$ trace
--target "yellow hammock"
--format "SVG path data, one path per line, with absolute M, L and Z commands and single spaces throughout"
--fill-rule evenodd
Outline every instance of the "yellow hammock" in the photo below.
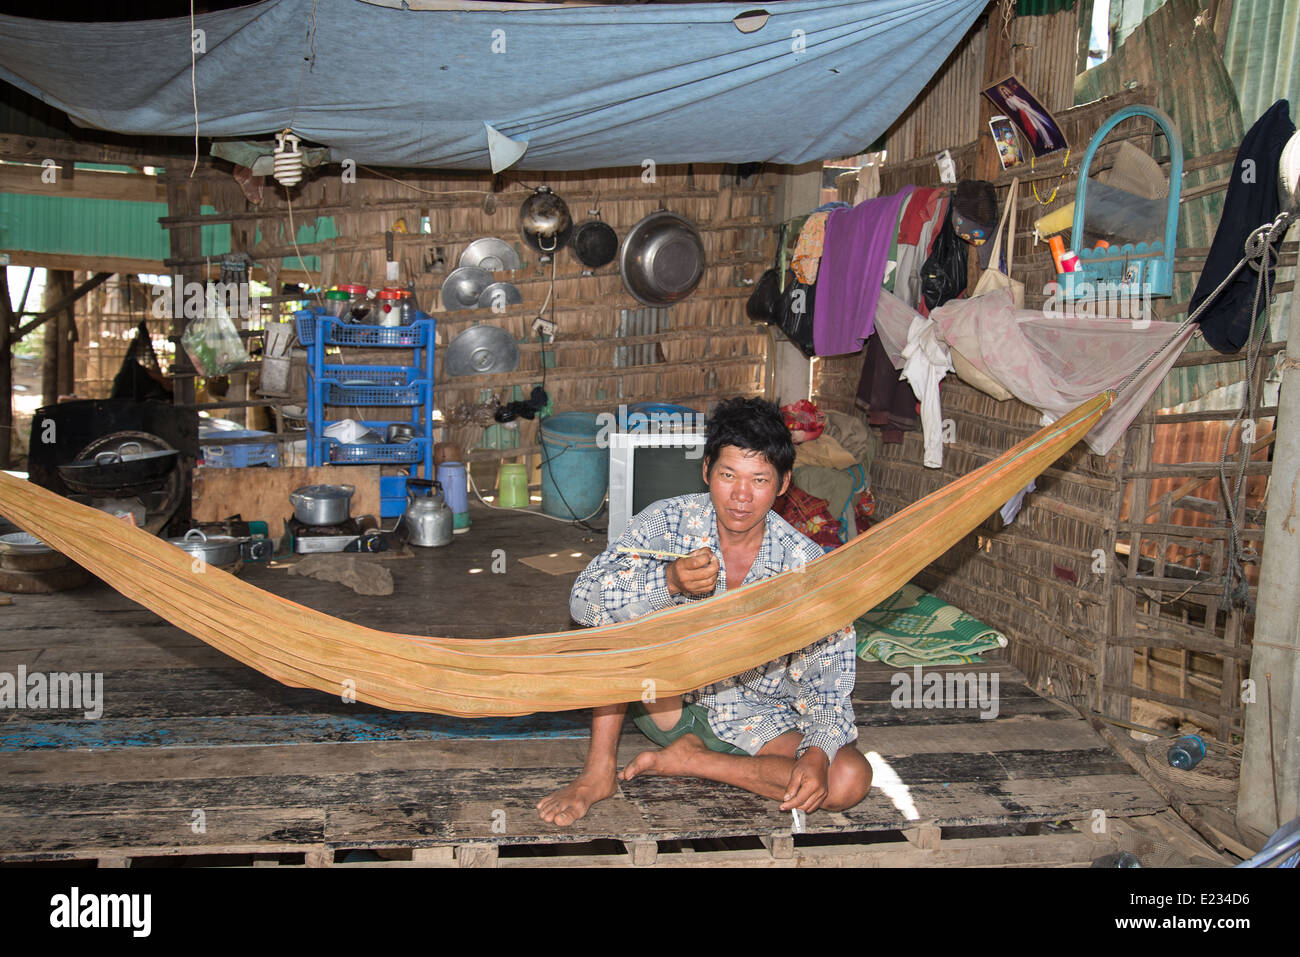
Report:
M 391 709 L 463 716 L 503 716 L 581 708 L 640 699 L 649 686 L 661 697 L 692 690 L 800 649 L 843 626 L 883 600 L 969 532 L 1076 443 L 1098 420 L 1115 396 L 1109 392 L 1092 399 L 981 468 L 958 479 L 802 569 L 628 623 L 571 632 L 492 639 L 450 639 L 389 633 L 362 627 L 276 596 L 212 567 L 197 572 L 191 555 L 115 518 L 0 472 L 0 513 L 103 579 L 118 591 L 219 650 L 291 687 L 309 687 Z

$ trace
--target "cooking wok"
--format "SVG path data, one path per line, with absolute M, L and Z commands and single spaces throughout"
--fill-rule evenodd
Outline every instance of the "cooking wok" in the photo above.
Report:
M 141 443 L 132 440 L 123 443 L 115 450 L 103 450 L 93 457 L 58 466 L 59 475 L 71 489 L 88 495 L 136 487 L 143 487 L 161 482 L 175 466 L 179 453 L 173 449 L 145 451 Z

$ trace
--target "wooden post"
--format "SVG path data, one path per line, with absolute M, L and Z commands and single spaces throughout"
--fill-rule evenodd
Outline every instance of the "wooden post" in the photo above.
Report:
M 63 391 L 64 379 L 62 364 L 66 357 L 67 347 L 62 343 L 67 334 L 65 315 L 67 310 L 60 309 L 44 326 L 44 354 L 42 366 L 42 398 L 45 405 L 54 405 Z M 44 307 L 50 307 L 64 300 L 73 290 L 75 282 L 73 273 L 69 270 L 48 270 L 44 298 Z
M 181 295 L 178 301 L 184 302 L 184 284 L 188 281 L 206 281 L 206 277 L 195 263 L 202 255 L 201 226 L 169 226 L 170 258 L 166 263 L 170 266 L 173 283 L 181 283 Z M 177 342 L 175 361 L 170 371 L 173 376 L 173 400 L 176 405 L 194 405 L 196 384 L 193 366 L 179 341 L 187 322 L 183 314 L 172 318 L 170 334 Z M 201 212 L 201 185 L 188 180 L 183 173 L 168 173 L 166 184 L 169 217 L 198 216 Z
M 1254 700 L 1245 699 L 1245 750 L 1239 782 L 1237 824 L 1269 834 L 1300 813 L 1296 782 L 1300 775 L 1300 749 L 1295 745 L 1300 734 L 1300 574 L 1300 438 L 1300 359 L 1289 357 L 1284 360 L 1275 429 L 1276 435 L 1250 669 Z M 1300 292 L 1291 292 L 1290 329 L 1300 328 Z
M 801 398 L 809 398 L 809 359 L 777 329 L 769 326 L 768 373 L 767 398 L 786 404 Z M 779 233 L 779 224 L 795 216 L 810 212 L 821 204 L 821 193 L 823 174 L 823 162 L 783 168 L 775 197 L 776 220 L 773 226 L 774 243 Z
M 59 395 L 70 395 L 75 393 L 75 344 L 78 337 L 75 322 L 75 301 L 61 310 L 55 321 L 58 348 L 57 385 Z M 68 273 L 70 287 L 75 284 L 74 273 Z
M 0 468 L 7 469 L 11 463 L 12 429 L 13 425 L 12 400 L 13 393 L 12 360 L 13 332 L 18 318 L 12 312 L 7 275 L 7 266 L 0 266 Z

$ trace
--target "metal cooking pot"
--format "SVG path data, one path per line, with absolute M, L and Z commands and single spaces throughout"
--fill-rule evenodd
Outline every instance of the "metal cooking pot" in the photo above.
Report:
M 406 444 L 413 440 L 415 436 L 415 430 L 413 425 L 404 423 L 392 423 L 387 427 L 385 438 L 385 442 L 389 444 Z
M 255 539 L 221 535 L 208 535 L 200 529 L 191 529 L 183 537 L 166 539 L 169 543 L 199 558 L 207 564 L 218 566 L 232 565 L 240 561 L 250 562 L 268 560 L 272 555 L 275 547 L 270 539 Z
M 705 250 L 698 231 L 690 221 L 679 215 L 665 210 L 660 210 L 640 220 L 625 237 L 620 254 L 620 270 L 626 288 L 636 299 L 650 306 L 667 306 L 686 298 L 702 280 L 705 263 Z
M 59 475 L 68 486 L 75 491 L 91 494 L 114 490 L 147 486 L 162 481 L 174 467 L 179 454 L 177 450 L 171 449 L 146 452 L 140 442 L 133 440 L 121 443 L 116 450 L 104 450 L 89 458 L 58 466 Z
M 296 520 L 308 525 L 331 526 L 346 522 L 350 516 L 350 502 L 356 488 L 351 484 L 337 485 L 322 485 L 301 486 L 289 495 Z
M 552 254 L 567 244 L 573 233 L 573 222 L 566 202 L 547 187 L 537 187 L 532 196 L 525 200 L 520 209 L 519 220 L 521 235 L 528 244 L 543 254 L 542 260 L 547 262 Z

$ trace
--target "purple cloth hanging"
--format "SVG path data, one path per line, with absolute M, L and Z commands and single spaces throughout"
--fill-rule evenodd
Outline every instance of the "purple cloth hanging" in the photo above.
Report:
M 874 329 L 874 316 L 890 248 L 895 238 L 902 204 L 915 187 L 907 186 L 895 194 L 866 202 L 848 210 L 833 211 L 827 221 L 814 306 L 814 341 L 817 356 L 829 356 L 858 352 Z

